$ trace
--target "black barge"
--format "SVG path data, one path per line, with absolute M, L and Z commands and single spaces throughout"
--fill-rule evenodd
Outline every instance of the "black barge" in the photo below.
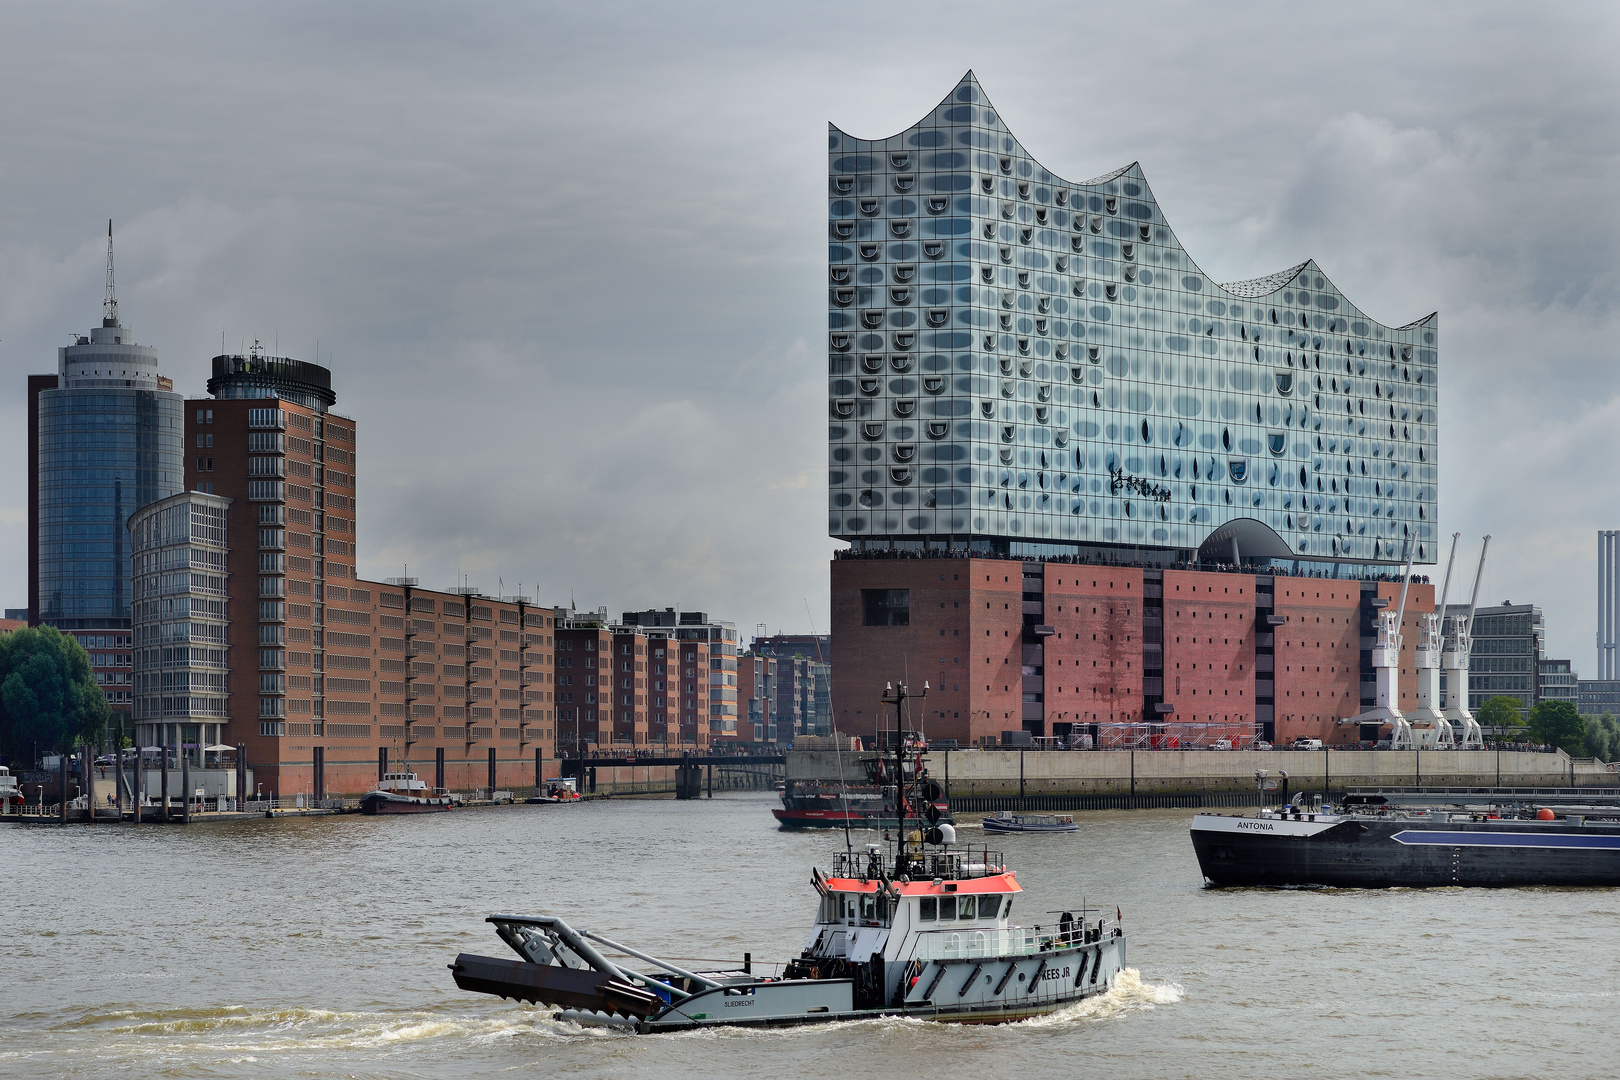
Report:
M 1433 887 L 1620 886 L 1620 797 L 1540 796 L 1536 802 L 1512 791 L 1453 795 L 1362 793 L 1348 795 L 1339 804 L 1306 803 L 1299 797 L 1290 805 L 1263 809 L 1253 816 L 1196 815 L 1190 836 L 1204 877 L 1213 886 L 1320 886 L 1354 888 Z

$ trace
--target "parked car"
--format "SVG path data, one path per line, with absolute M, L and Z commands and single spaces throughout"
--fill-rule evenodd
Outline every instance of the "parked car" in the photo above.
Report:
M 1210 744 L 1209 749 L 1219 751 L 1228 751 L 1234 749 L 1232 741 L 1228 739 L 1220 739 Z
M 1274 748 L 1270 742 L 1262 740 L 1258 740 L 1253 743 L 1252 749 L 1257 750 L 1270 750 Z

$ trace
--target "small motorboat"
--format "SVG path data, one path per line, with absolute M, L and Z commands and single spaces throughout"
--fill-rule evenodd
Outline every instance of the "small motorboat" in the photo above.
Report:
M 549 781 L 534 795 L 525 800 L 528 804 L 543 804 L 566 803 L 581 801 L 583 797 L 577 790 L 576 779 L 571 777 Z
M 452 803 L 450 796 L 434 792 L 412 772 L 385 773 L 377 788 L 362 797 L 360 805 L 362 813 L 369 815 L 438 812 L 448 811 Z
M 987 817 L 982 820 L 983 829 L 989 833 L 1064 833 L 1078 831 L 1078 826 L 1071 815 L 1060 815 L 1018 814 L 1005 811 Z

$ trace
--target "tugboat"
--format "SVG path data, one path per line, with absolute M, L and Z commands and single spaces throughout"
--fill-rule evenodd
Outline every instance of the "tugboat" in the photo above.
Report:
M 439 812 L 447 811 L 451 805 L 451 797 L 434 793 L 412 772 L 385 773 L 377 788 L 362 797 L 360 805 L 363 814 L 370 815 Z
M 905 798 L 898 800 L 893 849 L 874 843 L 836 853 L 829 873 L 813 868 L 810 883 L 820 897 L 815 921 L 801 955 L 787 963 L 780 977 L 760 977 L 746 960 L 739 970 L 693 971 L 568 923 L 558 916 L 490 915 L 487 920 L 520 958 L 515 961 L 461 953 L 450 967 L 459 988 L 558 1007 L 563 1019 L 621 1026 L 646 1034 L 718 1026 L 774 1027 L 895 1015 L 958 1023 L 1002 1023 L 1050 1013 L 1105 991 L 1126 960 L 1126 943 L 1118 909 L 1112 921 L 1081 905 L 1056 914 L 1055 925 L 1024 927 L 1012 922 L 1012 907 L 1021 887 L 998 851 L 955 844 L 955 830 L 924 797 L 927 777 L 919 762 L 908 760 L 900 730 L 900 705 L 910 696 L 903 685 L 885 692 L 883 701 L 896 707 L 894 774 Z M 923 820 L 909 820 L 908 807 L 923 803 Z M 640 961 L 636 967 L 608 958 L 609 951 Z
M 890 774 L 894 763 L 880 756 L 863 761 L 866 783 L 851 785 L 825 783 L 819 780 L 789 780 L 779 795 L 783 806 L 771 810 L 783 830 L 846 828 L 864 830 L 894 829 L 901 819 L 896 809 L 897 788 Z M 954 822 L 942 786 L 929 779 L 910 796 L 909 817 L 920 819 L 928 806 L 934 807 L 941 822 Z M 901 750 L 913 769 L 920 767 L 918 760 L 927 748 L 926 742 L 916 732 L 907 732 Z
M 1327 886 L 1351 888 L 1429 887 L 1620 886 L 1620 799 L 1576 793 L 1530 798 L 1509 789 L 1466 794 L 1361 792 L 1347 795 L 1336 805 L 1298 795 L 1287 805 L 1264 808 L 1251 817 L 1199 814 L 1192 821 L 1191 838 L 1204 878 L 1216 886 Z

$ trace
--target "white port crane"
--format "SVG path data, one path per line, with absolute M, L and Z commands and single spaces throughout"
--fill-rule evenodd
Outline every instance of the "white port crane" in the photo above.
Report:
M 1416 706 L 1406 715 L 1412 726 L 1413 741 L 1419 749 L 1450 749 L 1455 747 L 1455 737 L 1451 724 L 1440 710 L 1440 673 L 1443 638 L 1442 621 L 1460 533 L 1454 533 L 1452 547 L 1439 603 L 1435 612 L 1420 614 L 1418 618 L 1421 633 L 1414 657 L 1416 680 Z
M 1442 665 L 1446 673 L 1447 687 L 1444 716 L 1461 731 L 1458 743 L 1460 749 L 1482 749 L 1483 741 L 1480 726 L 1469 710 L 1469 667 L 1471 648 L 1471 630 L 1491 535 L 1485 535 L 1467 614 L 1447 617 L 1446 641 L 1442 653 Z

